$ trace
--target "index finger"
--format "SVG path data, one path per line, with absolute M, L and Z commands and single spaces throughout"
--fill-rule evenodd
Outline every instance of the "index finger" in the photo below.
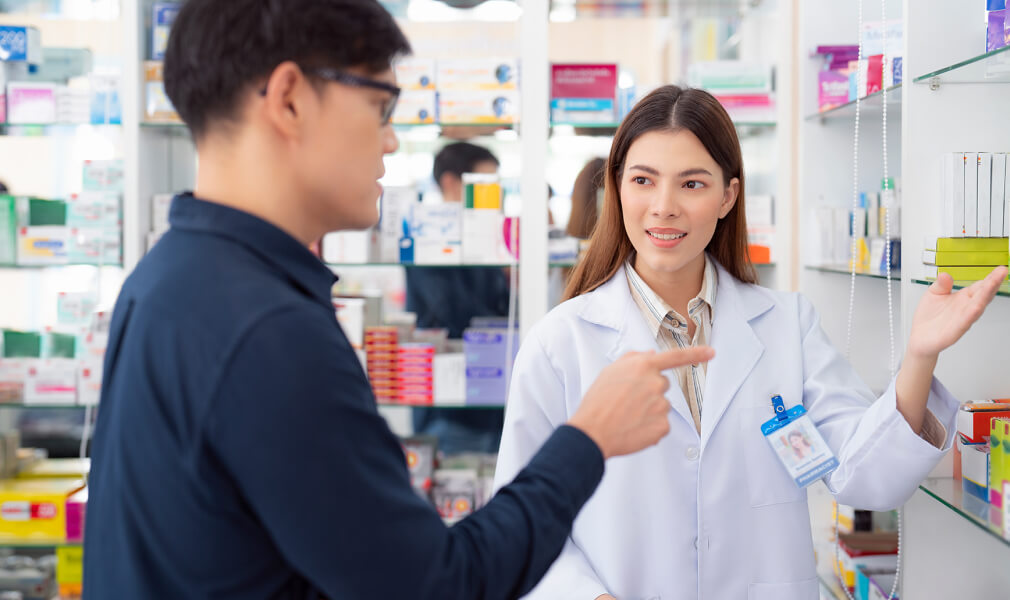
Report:
M 674 349 L 665 351 L 646 357 L 647 364 L 652 367 L 661 370 L 665 370 L 690 365 L 707 362 L 715 356 L 714 350 L 707 346 L 698 346 L 681 349 Z

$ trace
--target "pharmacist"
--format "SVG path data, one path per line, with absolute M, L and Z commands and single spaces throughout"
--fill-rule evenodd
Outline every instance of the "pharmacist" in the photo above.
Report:
M 171 34 L 164 67 L 166 92 L 195 137 L 200 165 L 195 194 L 178 195 L 171 209 L 171 229 L 131 273 L 115 306 L 106 361 L 103 395 L 94 441 L 84 560 L 84 597 L 89 600 L 130 599 L 506 599 L 529 591 L 560 552 L 575 516 L 602 478 L 605 459 L 654 445 L 668 430 L 664 369 L 710 359 L 710 349 L 632 355 L 602 373 L 578 414 L 556 432 L 519 475 L 482 510 L 449 529 L 411 487 L 401 446 L 377 411 L 366 376 L 336 320 L 330 295 L 334 276 L 306 247 L 329 231 L 374 226 L 384 157 L 398 146 L 389 121 L 398 94 L 390 63 L 410 47 L 397 25 L 377 2 L 362 0 L 192 0 L 182 6 Z
M 711 365 L 691 365 L 670 374 L 671 434 L 656 447 L 614 463 L 576 523 L 566 549 L 529 600 L 694 599 L 810 600 L 819 596 L 805 486 L 823 478 L 839 502 L 873 510 L 900 507 L 951 446 L 958 403 L 932 375 L 939 353 L 956 342 L 981 315 L 1008 272 L 1001 266 L 984 281 L 952 294 L 950 277 L 931 286 L 914 313 L 905 359 L 898 376 L 878 399 L 829 341 L 810 302 L 800 295 L 759 288 L 747 251 L 742 154 L 732 120 L 718 101 L 707 92 L 664 85 L 639 102 L 626 117 L 614 139 L 606 172 L 604 207 L 588 251 L 570 278 L 566 301 L 534 327 L 523 342 L 515 363 L 496 478 L 500 485 L 510 480 L 548 437 L 578 409 L 588 384 L 622 352 L 712 343 L 717 355 Z

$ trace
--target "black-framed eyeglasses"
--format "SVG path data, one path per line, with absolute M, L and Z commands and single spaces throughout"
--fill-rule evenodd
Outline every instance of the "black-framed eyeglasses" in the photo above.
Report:
M 391 97 L 384 104 L 381 110 L 382 125 L 386 125 L 391 121 L 401 90 L 398 86 L 365 77 L 359 76 L 336 69 L 328 68 L 315 68 L 306 70 L 306 74 L 311 74 L 333 82 L 351 86 L 368 88 L 383 91 L 389 93 Z M 265 88 L 260 91 L 260 95 L 266 96 L 267 89 Z

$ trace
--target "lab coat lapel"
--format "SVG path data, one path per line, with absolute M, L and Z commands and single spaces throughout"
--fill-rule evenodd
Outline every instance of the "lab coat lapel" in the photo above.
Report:
M 710 344 L 717 354 L 708 366 L 705 386 L 701 424 L 703 446 L 711 436 L 743 383 L 750 375 L 764 351 L 764 346 L 749 323 L 772 307 L 771 301 L 762 295 L 752 293 L 752 289 L 736 280 L 720 265 L 718 269 L 718 286 Z
M 613 362 L 628 352 L 661 351 L 654 333 L 650 331 L 631 295 L 623 265 L 608 282 L 589 294 L 593 295 L 580 312 L 580 318 L 586 321 L 612 330 L 612 336 L 600 340 L 605 344 L 607 360 Z M 672 370 L 665 373 L 670 383 L 666 396 L 672 407 L 689 426 L 695 432 L 694 420 L 675 374 Z

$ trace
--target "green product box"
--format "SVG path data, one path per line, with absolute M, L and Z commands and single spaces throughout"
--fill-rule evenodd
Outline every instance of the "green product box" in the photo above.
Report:
M 1004 466 L 1005 455 L 1003 449 L 1003 434 L 1004 420 L 996 417 L 991 420 L 990 445 L 989 490 L 989 502 L 994 507 L 1002 507 L 1002 477 Z
M 35 332 L 23 332 L 12 330 L 3 330 L 3 358 L 40 358 L 41 354 L 42 338 L 40 334 Z
M 0 265 L 13 265 L 16 261 L 16 241 L 17 223 L 16 200 L 13 196 L 5 195 L 0 195 Z
M 77 337 L 74 335 L 50 332 L 45 335 L 43 353 L 43 358 L 64 358 L 73 359 L 76 355 L 76 347 Z
M 23 225 L 28 227 L 49 226 L 65 226 L 67 217 L 67 205 L 65 201 L 59 200 L 48 200 L 32 198 L 26 198 L 26 220 Z

